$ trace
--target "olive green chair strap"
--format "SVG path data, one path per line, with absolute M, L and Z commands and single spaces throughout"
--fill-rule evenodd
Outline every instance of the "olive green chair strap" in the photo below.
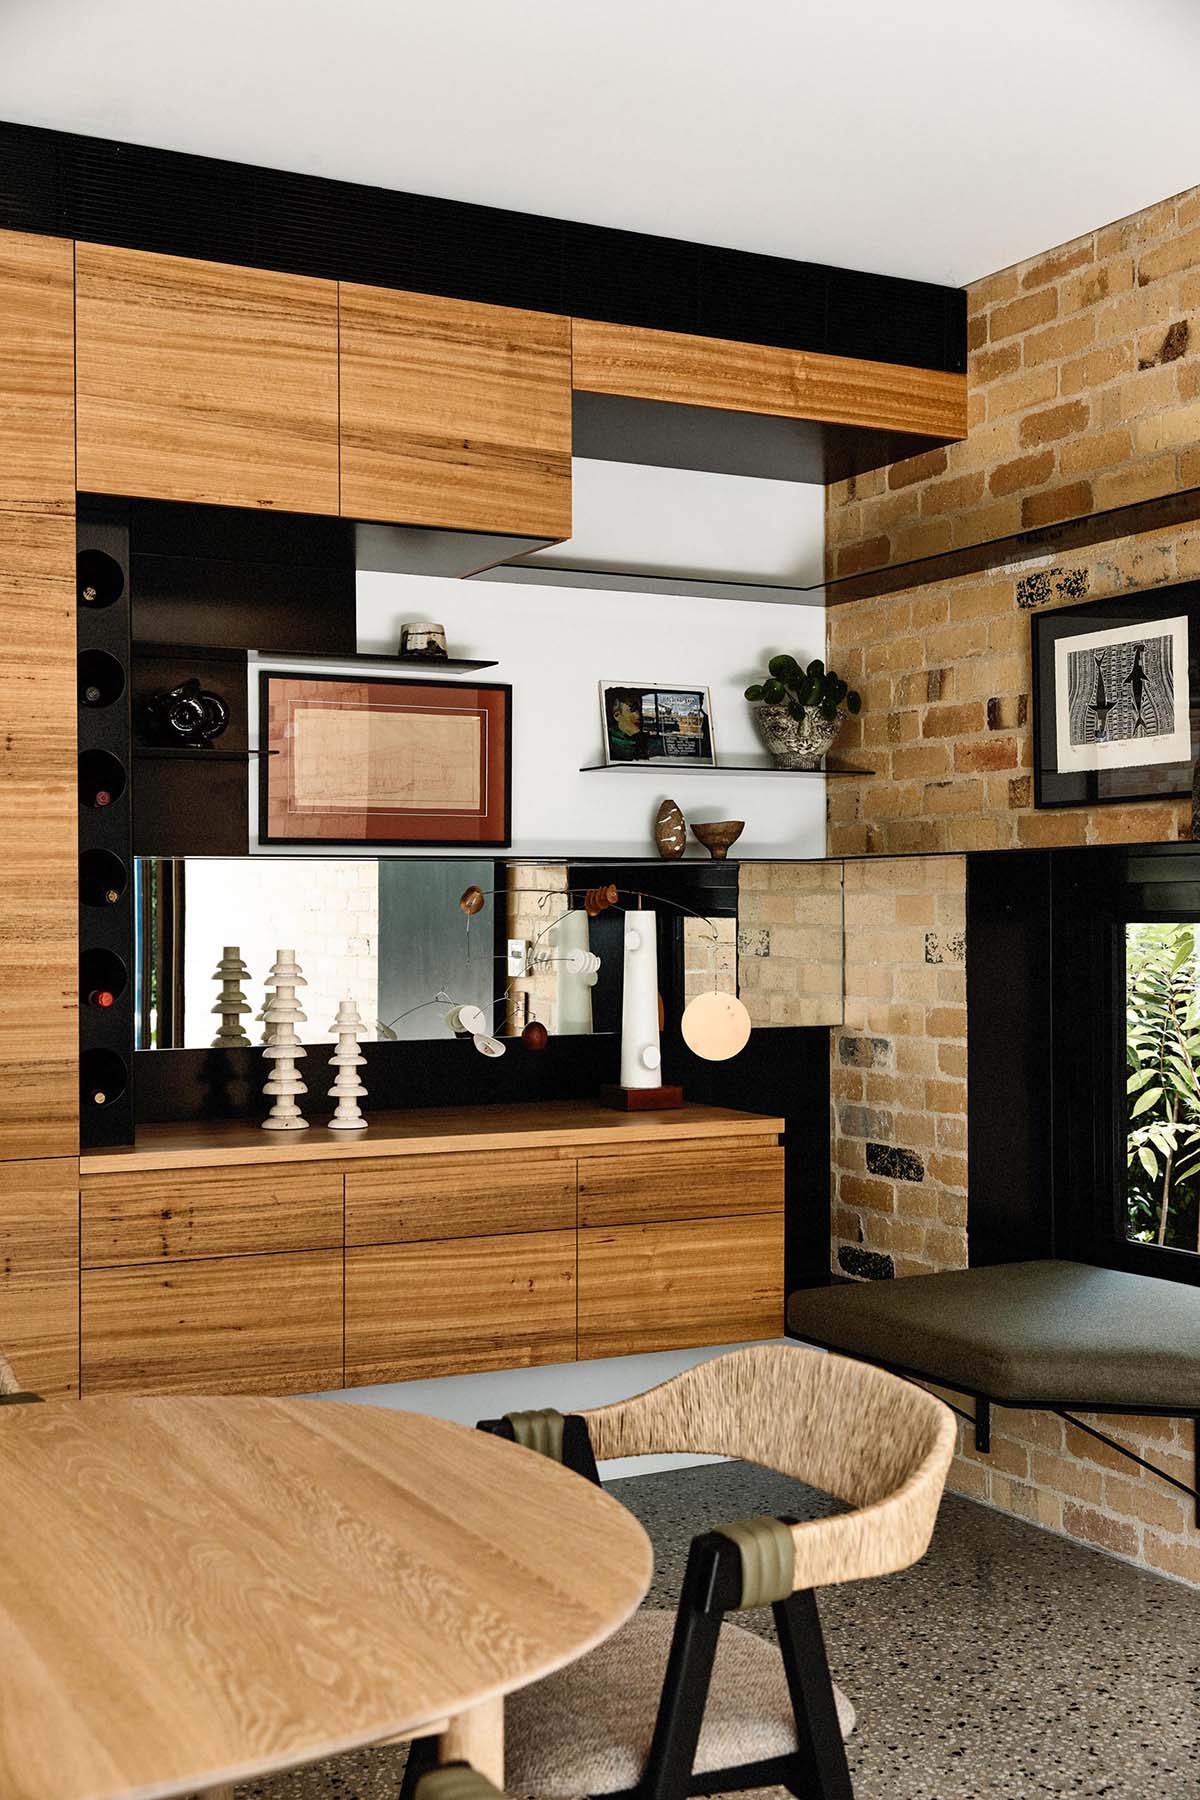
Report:
M 414 1792 L 414 1800 L 497 1800 L 502 1793 L 489 1779 L 466 1763 L 455 1763 L 429 1770 L 418 1779 Z
M 737 1545 L 741 1557 L 742 1581 L 741 1608 L 762 1607 L 784 1599 L 793 1592 L 795 1584 L 795 1546 L 790 1526 L 773 1517 L 757 1517 L 718 1527 L 717 1532 Z
M 511 1412 L 504 1415 L 513 1432 L 513 1440 L 518 1444 L 531 1449 L 559 1463 L 563 1462 L 564 1417 L 557 1409 L 545 1408 L 539 1410 Z

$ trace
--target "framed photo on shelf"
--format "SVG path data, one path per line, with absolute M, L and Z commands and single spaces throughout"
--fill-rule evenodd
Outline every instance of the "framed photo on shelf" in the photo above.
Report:
M 1200 583 L 1187 583 L 1037 615 L 1032 619 L 1035 806 L 1049 807 L 1184 796 L 1192 792 L 1192 769 L 1200 734 L 1196 653 Z
M 262 749 L 280 753 L 263 757 L 260 766 L 260 842 L 297 844 L 344 843 L 384 847 L 507 846 L 511 840 L 511 687 L 502 684 L 434 682 L 411 679 L 263 672 L 260 677 L 260 728 Z
M 640 763 L 670 765 L 715 766 L 716 757 L 710 692 L 706 687 L 684 684 L 675 685 L 649 684 L 644 682 L 607 680 L 599 682 L 605 765 Z

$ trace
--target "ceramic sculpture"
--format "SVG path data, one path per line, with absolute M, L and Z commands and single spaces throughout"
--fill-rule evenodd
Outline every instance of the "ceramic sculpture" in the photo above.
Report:
M 263 1014 L 270 1037 L 262 1053 L 272 1066 L 271 1074 L 262 1091 L 274 1101 L 270 1114 L 263 1123 L 263 1129 L 290 1130 L 307 1128 L 308 1122 L 301 1114 L 295 1097 L 308 1092 L 296 1065 L 307 1054 L 296 1034 L 295 1025 L 306 1018 L 297 1001 L 296 989 L 306 983 L 292 949 L 277 949 L 275 962 L 266 980 L 267 998 Z
M 249 971 L 241 956 L 238 946 L 225 946 L 213 978 L 221 983 L 221 991 L 211 1011 L 221 1017 L 221 1026 L 210 1047 L 221 1049 L 249 1045 L 250 1041 L 242 1022 L 242 1016 L 251 1013 L 251 1008 L 241 987 L 241 982 L 248 977 Z
M 686 845 L 686 823 L 681 810 L 675 800 L 667 798 L 663 800 L 657 811 L 654 828 L 654 839 L 659 855 L 665 860 L 676 860 L 683 856 Z
M 625 919 L 620 1083 L 623 1089 L 660 1087 L 661 1050 L 660 1045 L 657 961 L 657 915 L 652 909 L 627 912 Z
M 359 1051 L 359 1036 L 364 1026 L 353 997 L 346 996 L 339 1002 L 338 1013 L 330 1029 L 336 1034 L 337 1044 L 329 1065 L 338 1071 L 329 1095 L 337 1101 L 335 1114 L 329 1122 L 329 1128 L 337 1130 L 357 1130 L 367 1126 L 358 1102 L 367 1092 L 356 1070 L 367 1061 Z

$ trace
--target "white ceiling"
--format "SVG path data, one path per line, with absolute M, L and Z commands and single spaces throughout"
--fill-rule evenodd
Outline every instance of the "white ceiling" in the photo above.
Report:
M 1200 5 L 1188 0 L 766 0 L 145 0 L 0 0 L 0 118 L 905 276 L 962 284 L 1200 181 Z

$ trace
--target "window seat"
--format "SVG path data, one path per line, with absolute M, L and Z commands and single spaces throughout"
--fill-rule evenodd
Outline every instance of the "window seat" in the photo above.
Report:
M 787 1332 L 805 1341 L 973 1396 L 976 1445 L 989 1449 L 990 1404 L 1048 1410 L 1069 1418 L 1071 1411 L 1200 1416 L 1200 1289 L 1180 1283 L 1056 1259 L 981 1267 L 926 1276 L 796 1291 L 788 1300 Z M 1085 1423 L 1071 1421 L 1195 1498 L 1200 1523 L 1200 1426 L 1197 1431 L 1197 1481 L 1190 1489 Z

